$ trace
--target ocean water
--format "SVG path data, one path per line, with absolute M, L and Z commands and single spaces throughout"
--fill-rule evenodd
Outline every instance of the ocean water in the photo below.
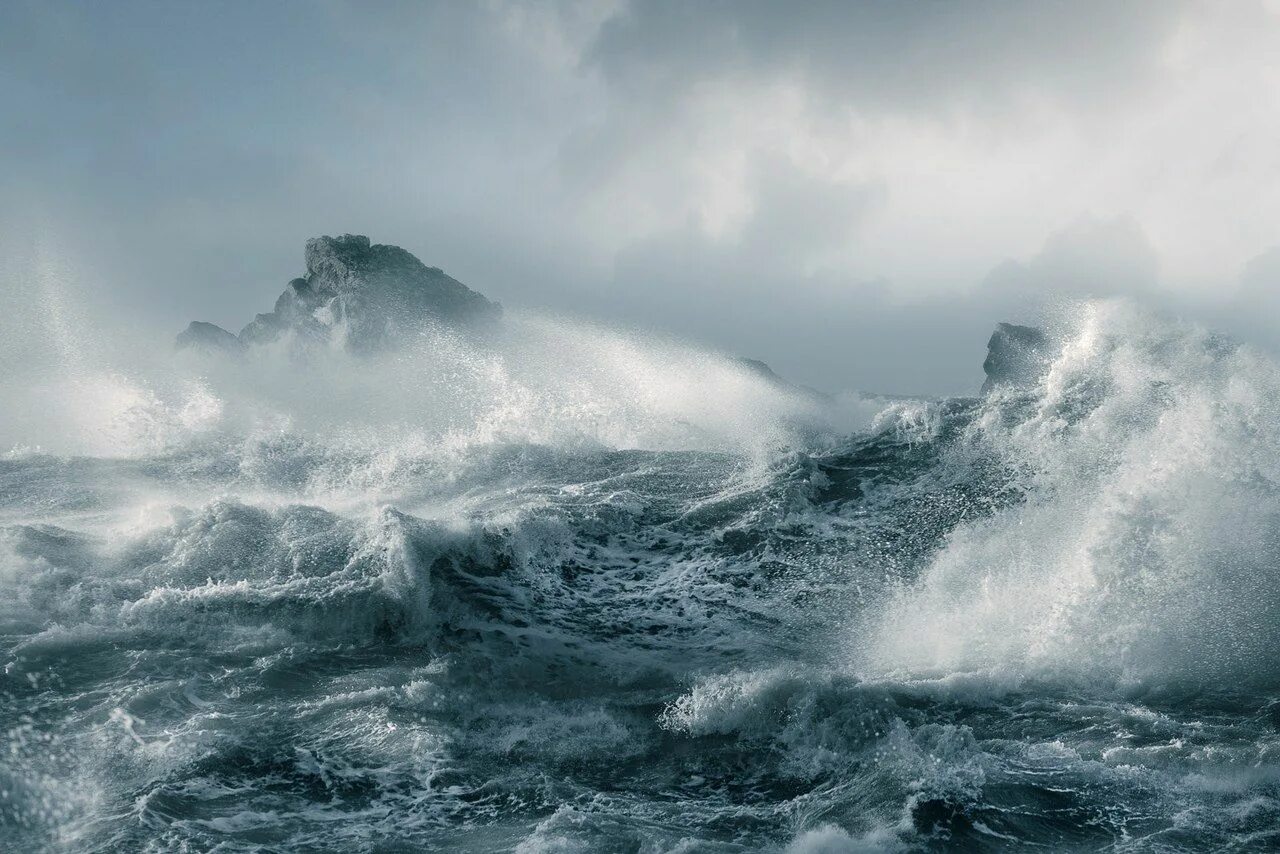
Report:
M 1095 302 L 1063 315 L 1040 381 L 978 397 L 932 400 L 814 395 L 774 384 L 731 359 L 601 328 L 517 313 L 486 343 L 439 333 L 404 351 L 371 359 L 263 348 L 240 360 L 164 352 L 107 358 L 62 327 L 50 331 L 57 357 L 37 373 L 0 379 L 0 655 L 0 840 L 9 851 L 277 851 L 758 852 L 1101 850 L 1136 852 L 1280 848 L 1280 368 L 1257 352 L 1123 303 Z

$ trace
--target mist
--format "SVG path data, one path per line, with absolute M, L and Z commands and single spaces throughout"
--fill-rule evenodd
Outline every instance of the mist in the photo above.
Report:
M 920 394 L 962 393 L 979 385 L 983 338 L 996 320 L 1033 320 L 1041 305 L 1065 298 L 1127 294 L 1272 347 L 1278 334 L 1256 308 L 1274 289 L 1280 203 L 1280 39 L 1275 5 L 1264 2 L 932 5 L 810 4 L 801 15 L 767 3 L 393 4 L 47 4 L 19 0 L 0 9 L 0 249 L 6 302 L 28 303 L 32 281 L 56 265 L 65 299 L 100 318 L 162 338 L 196 317 L 231 325 L 259 310 L 298 269 L 301 243 L 310 236 L 355 232 L 398 245 L 507 305 L 584 316 L 767 361 L 787 377 L 832 391 L 852 388 Z

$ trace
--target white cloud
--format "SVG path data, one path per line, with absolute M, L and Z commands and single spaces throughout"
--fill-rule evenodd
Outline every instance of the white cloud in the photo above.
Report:
M 1220 305 L 1226 320 L 1246 310 L 1229 300 L 1238 271 L 1280 241 L 1280 10 L 1273 1 L 871 3 L 660 2 L 359 4 L 335 1 L 323 5 L 50 7 L 23 1 L 0 6 L 0 97 L 14 107 L 0 115 L 0 226 L 42 221 L 92 269 L 98 295 L 172 327 L 196 316 L 232 323 L 271 298 L 297 269 L 301 242 L 312 234 L 356 231 L 401 244 L 502 301 L 573 310 L 660 326 L 778 363 L 803 379 L 936 391 L 926 360 L 964 360 L 961 337 L 937 329 L 950 318 L 976 339 L 1039 279 L 1043 291 L 1122 290 L 1174 305 Z
M 1147 234 L 1170 289 L 1208 288 L 1273 241 L 1280 211 L 1280 21 L 1262 4 L 1161 3 L 1157 4 L 950 4 L 890 12 L 882 5 L 818 4 L 793 15 L 772 4 L 638 4 L 605 23 L 586 60 L 609 83 L 610 110 L 566 145 L 566 173 L 587 162 L 584 207 L 612 211 L 635 228 L 607 227 L 616 247 L 659 230 L 700 225 L 713 239 L 736 232 L 765 205 L 747 164 L 782 155 L 816 181 L 857 196 L 870 184 L 883 188 L 884 200 L 843 254 L 851 279 L 888 278 L 907 294 L 967 288 L 1003 258 L 1025 254 L 1051 233 L 1084 216 L 1129 217 Z

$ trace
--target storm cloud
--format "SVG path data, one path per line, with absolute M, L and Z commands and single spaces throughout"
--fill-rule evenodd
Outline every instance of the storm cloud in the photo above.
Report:
M 996 320 L 1029 320 L 1046 302 L 1091 294 L 1126 294 L 1269 343 L 1278 332 L 1256 316 L 1280 283 L 1280 5 L 1270 2 L 665 3 L 41 3 L 18 0 L 0 8 L 0 247 L 6 304 L 26 299 L 52 259 L 72 298 L 105 315 L 169 331 L 198 316 L 233 326 L 266 304 L 298 270 L 305 237 L 352 231 L 400 245 L 503 303 L 577 313 L 671 333 L 767 360 L 782 372 L 813 385 L 927 393 L 962 392 L 977 384 L 985 335 Z

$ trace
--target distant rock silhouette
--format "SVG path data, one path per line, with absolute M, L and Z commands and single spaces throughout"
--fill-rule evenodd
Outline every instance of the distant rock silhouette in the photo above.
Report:
M 344 235 L 337 237 L 320 237 L 307 240 L 305 254 L 307 276 L 290 281 L 270 312 L 258 315 L 236 336 L 210 323 L 194 322 L 177 338 L 178 347 L 230 350 L 275 342 L 289 335 L 300 344 L 321 343 L 338 345 L 354 352 L 373 352 L 396 346 L 426 328 L 442 325 L 457 329 L 475 328 L 500 318 L 501 307 L 436 268 L 428 267 L 401 247 L 370 243 L 368 236 Z
M 251 347 L 282 342 L 294 347 L 338 346 L 355 353 L 371 353 L 393 348 L 426 331 L 443 327 L 462 332 L 481 330 L 501 319 L 502 307 L 436 268 L 427 266 L 409 252 L 397 246 L 372 244 L 367 236 L 349 234 L 336 237 L 324 236 L 307 240 L 305 248 L 306 277 L 291 279 L 270 312 L 257 314 L 237 335 L 209 322 L 195 321 L 176 337 L 176 347 L 207 352 L 242 353 Z M 787 381 L 758 359 L 739 358 L 737 363 L 773 386 L 788 393 L 825 400 L 828 396 L 811 388 Z
M 176 344 L 180 348 L 200 349 L 217 352 L 242 352 L 246 346 L 237 336 L 214 324 L 200 321 L 192 321 L 184 331 L 177 336 Z

